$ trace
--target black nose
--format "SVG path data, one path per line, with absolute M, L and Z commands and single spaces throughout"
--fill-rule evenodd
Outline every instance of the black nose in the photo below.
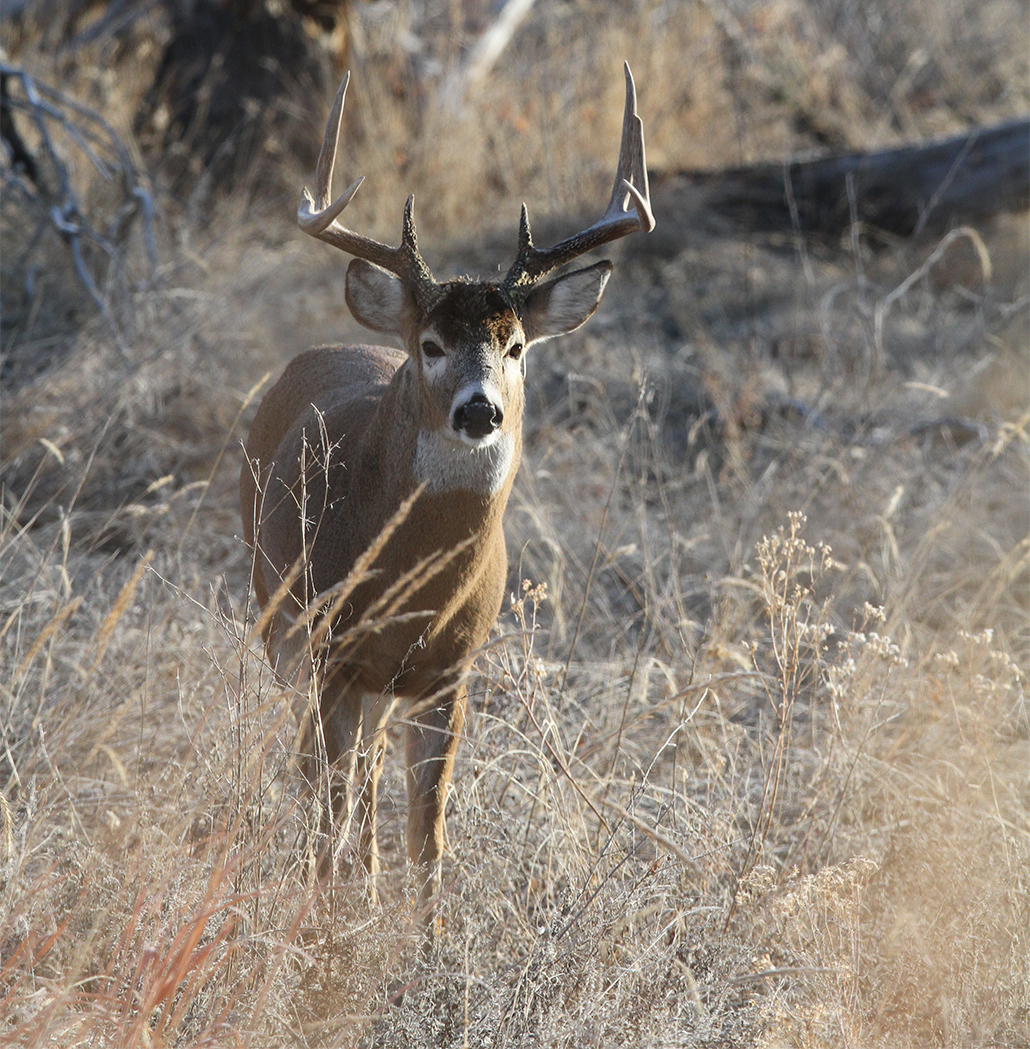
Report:
M 503 420 L 503 412 L 499 405 L 494 404 L 483 394 L 477 393 L 456 409 L 454 415 L 454 428 L 473 438 L 482 438 L 499 428 Z

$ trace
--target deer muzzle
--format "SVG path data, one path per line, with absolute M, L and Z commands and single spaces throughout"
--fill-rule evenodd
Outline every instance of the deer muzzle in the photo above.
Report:
M 475 440 L 484 438 L 500 428 L 503 421 L 503 410 L 500 405 L 492 401 L 483 392 L 477 392 L 455 408 L 453 415 L 453 427 L 455 431 Z

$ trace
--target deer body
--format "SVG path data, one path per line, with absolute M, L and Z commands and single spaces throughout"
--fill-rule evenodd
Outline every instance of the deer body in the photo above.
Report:
M 513 427 L 490 449 L 438 448 L 444 439 L 418 425 L 420 399 L 412 396 L 417 381 L 415 361 L 385 347 L 357 347 L 316 349 L 296 358 L 262 402 L 247 445 L 248 458 L 267 466 L 260 487 L 264 501 L 255 588 L 262 605 L 304 551 L 298 509 L 302 498 L 306 504 L 308 573 L 294 583 L 293 598 L 270 622 L 273 647 L 311 599 L 346 578 L 359 556 L 372 546 L 404 502 L 423 490 L 372 563 L 373 578 L 359 585 L 348 601 L 349 615 L 341 617 L 341 627 L 380 600 L 388 588 L 417 567 L 422 558 L 476 538 L 454 556 L 446 572 L 429 579 L 403 607 L 409 618 L 364 637 L 351 658 L 356 685 L 377 693 L 391 686 L 399 696 L 422 693 L 485 639 L 501 605 L 507 572 L 502 519 L 521 451 L 521 389 L 508 411 Z M 243 506 L 253 508 L 259 491 L 250 470 L 243 471 Z M 284 421 L 283 403 L 299 405 L 294 419 Z M 270 504 L 270 493 L 290 494 Z M 328 450 L 322 435 L 334 435 Z M 398 426 L 397 418 L 410 420 L 412 425 Z
M 320 870 L 330 871 L 337 849 L 333 830 L 358 802 L 361 825 L 358 851 L 376 889 L 376 797 L 387 718 L 398 699 L 407 706 L 408 846 L 427 912 L 427 946 L 432 940 L 431 900 L 439 890 L 446 793 L 465 710 L 465 676 L 501 608 L 508 574 L 502 519 L 520 459 L 525 354 L 532 343 L 574 330 L 596 310 L 612 267 L 607 261 L 540 283 L 544 275 L 600 243 L 651 226 L 642 138 L 627 66 L 627 113 L 616 185 L 607 213 L 594 227 L 547 250 L 534 249 L 524 208 L 518 256 L 503 282 L 435 281 L 418 253 L 409 197 L 401 248 L 391 249 L 346 230 L 336 221 L 361 180 L 330 204 L 330 188 L 346 79 L 338 93 L 319 159 L 317 207 L 306 191 L 299 218 L 305 230 L 353 254 L 346 281 L 347 303 L 359 323 L 400 340 L 403 350 L 363 345 L 312 350 L 294 359 L 263 400 L 251 427 L 240 485 L 245 538 L 254 551 L 253 586 L 262 609 L 268 655 L 283 675 L 310 672 L 318 699 L 302 744 L 304 772 L 312 785 L 326 782 L 326 841 Z M 627 154 L 627 126 L 637 135 Z

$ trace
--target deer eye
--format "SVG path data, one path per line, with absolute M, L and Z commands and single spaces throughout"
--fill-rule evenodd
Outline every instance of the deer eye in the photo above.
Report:
M 520 342 L 516 342 L 508 349 L 508 356 L 515 360 L 519 360 L 524 350 L 524 345 Z
M 425 340 L 421 345 L 422 352 L 425 357 L 431 359 L 441 358 L 445 355 L 444 350 L 434 340 Z

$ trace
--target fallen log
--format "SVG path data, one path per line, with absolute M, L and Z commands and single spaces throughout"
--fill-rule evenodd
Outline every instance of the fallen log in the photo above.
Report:
M 673 213 L 687 203 L 687 211 L 706 213 L 758 232 L 799 231 L 813 234 L 838 235 L 856 221 L 902 237 L 925 232 L 937 233 L 955 224 L 975 222 L 1003 212 L 1025 210 L 1030 204 L 1030 120 L 1019 119 L 936 141 L 864 154 L 856 153 L 811 160 L 798 160 L 779 165 L 766 163 L 715 172 L 654 173 L 651 183 L 658 215 L 662 197 L 668 200 Z

